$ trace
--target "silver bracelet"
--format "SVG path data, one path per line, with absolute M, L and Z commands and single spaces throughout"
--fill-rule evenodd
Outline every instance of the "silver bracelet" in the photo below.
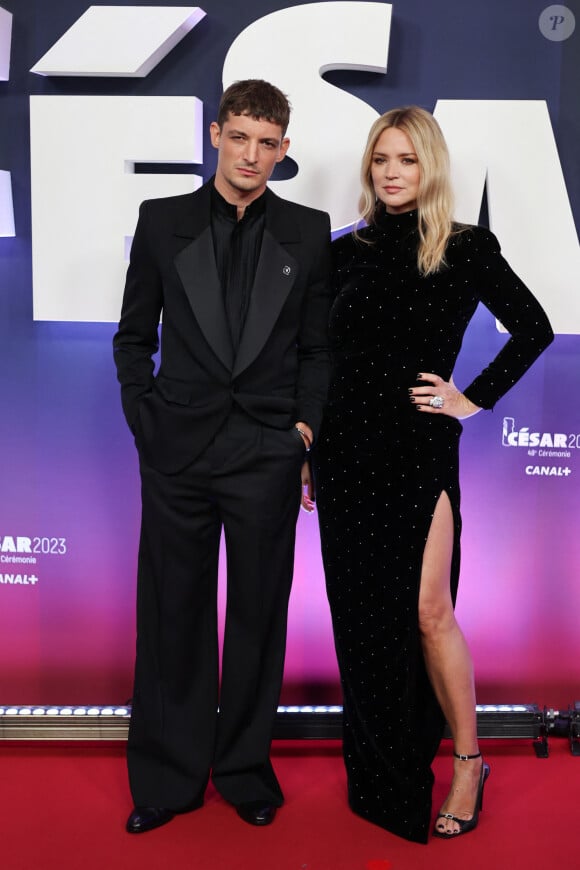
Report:
M 295 426 L 295 428 L 299 433 L 306 441 L 307 443 L 306 448 L 306 452 L 309 452 L 311 448 L 312 442 L 310 438 L 304 429 L 298 426 Z

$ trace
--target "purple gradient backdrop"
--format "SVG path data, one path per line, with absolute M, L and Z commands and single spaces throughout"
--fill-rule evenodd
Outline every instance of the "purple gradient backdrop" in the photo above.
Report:
M 37 585 L 0 583 L 0 704 L 122 703 L 130 696 L 133 666 L 135 577 L 139 519 L 139 489 L 135 451 L 121 412 L 111 353 L 112 325 L 32 323 L 31 297 L 30 190 L 28 103 L 29 93 L 110 93 L 195 94 L 204 101 L 206 124 L 216 113 L 224 55 L 240 30 L 259 17 L 289 4 L 255 0 L 243 8 L 228 0 L 214 0 L 199 31 L 204 51 L 191 51 L 191 35 L 142 83 L 52 80 L 31 76 L 28 70 L 87 7 L 78 0 L 60 0 L 49 7 L 34 0 L 2 1 L 15 17 L 11 81 L 0 86 L 0 168 L 12 171 L 17 239 L 0 239 L 1 455 L 0 535 L 66 539 L 66 555 L 39 555 L 36 565 L 0 563 L 0 574 L 36 572 Z M 580 336 L 559 336 L 536 366 L 494 410 L 465 422 L 462 449 L 463 561 L 457 610 L 474 654 L 479 698 L 481 702 L 530 702 L 564 708 L 580 696 L 577 640 L 580 627 L 579 449 L 552 464 L 571 468 L 569 477 L 527 476 L 525 466 L 536 462 L 523 447 L 502 447 L 502 420 L 507 416 L 536 432 L 580 433 Z M 378 109 L 411 101 L 433 108 L 436 98 L 547 99 L 577 226 L 580 213 L 580 107 L 576 96 L 579 69 L 578 32 L 562 45 L 538 42 L 537 20 L 545 2 L 489 0 L 485 7 L 443 0 L 431 7 L 417 0 L 396 4 L 388 77 L 338 72 L 333 80 Z M 320 557 L 317 518 L 301 514 L 290 615 L 284 701 L 339 701 L 339 687 Z M 466 384 L 505 341 L 486 312 L 479 311 L 469 329 L 455 381 Z M 204 178 L 211 175 L 212 148 L 205 142 Z M 569 3 L 580 23 L 578 0 Z

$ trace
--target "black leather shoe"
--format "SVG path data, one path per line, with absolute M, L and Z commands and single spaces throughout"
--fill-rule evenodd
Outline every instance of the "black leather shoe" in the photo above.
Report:
M 257 826 L 264 826 L 272 823 L 276 814 L 276 807 L 269 805 L 262 801 L 253 801 L 236 806 L 236 810 L 240 818 L 249 824 Z
M 153 807 L 135 807 L 127 820 L 126 829 L 127 833 L 143 833 L 152 830 L 165 824 L 172 820 L 174 816 L 174 812 L 165 808 Z

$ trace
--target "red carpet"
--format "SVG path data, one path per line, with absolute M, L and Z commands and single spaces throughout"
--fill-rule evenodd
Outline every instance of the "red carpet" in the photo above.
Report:
M 530 741 L 482 740 L 482 748 L 492 770 L 486 789 L 484 808 L 477 830 L 453 842 L 432 839 L 426 847 L 408 843 L 354 816 L 345 804 L 345 780 L 338 741 L 291 741 L 274 743 L 274 764 L 286 794 L 286 802 L 272 826 L 260 830 L 244 824 L 210 787 L 203 809 L 174 819 L 168 826 L 138 837 L 124 833 L 124 821 L 131 808 L 124 763 L 123 744 L 0 744 L 0 866 L 5 870 L 164 870 L 169 867 L 190 870 L 464 870 L 579 867 L 578 818 L 580 811 L 580 758 L 572 757 L 565 739 L 551 739 L 549 759 L 536 759 Z M 446 740 L 434 765 L 437 781 L 434 797 L 437 807 L 444 797 L 451 772 L 450 743 Z

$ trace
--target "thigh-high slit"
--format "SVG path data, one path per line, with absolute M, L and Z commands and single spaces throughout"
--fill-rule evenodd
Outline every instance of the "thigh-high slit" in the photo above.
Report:
M 459 574 L 461 518 L 458 473 L 458 449 L 461 424 L 451 418 L 402 414 L 400 419 L 376 420 L 366 429 L 360 426 L 350 432 L 343 417 L 334 419 L 330 408 L 316 452 L 317 497 L 325 572 L 343 693 L 344 715 L 344 754 L 347 773 L 349 803 L 355 812 L 392 832 L 419 842 L 427 842 L 431 813 L 432 763 L 441 739 L 445 721 L 426 672 L 418 621 L 418 602 L 424 551 L 437 501 L 446 492 L 453 516 L 453 543 L 450 577 L 451 599 L 455 601 Z

